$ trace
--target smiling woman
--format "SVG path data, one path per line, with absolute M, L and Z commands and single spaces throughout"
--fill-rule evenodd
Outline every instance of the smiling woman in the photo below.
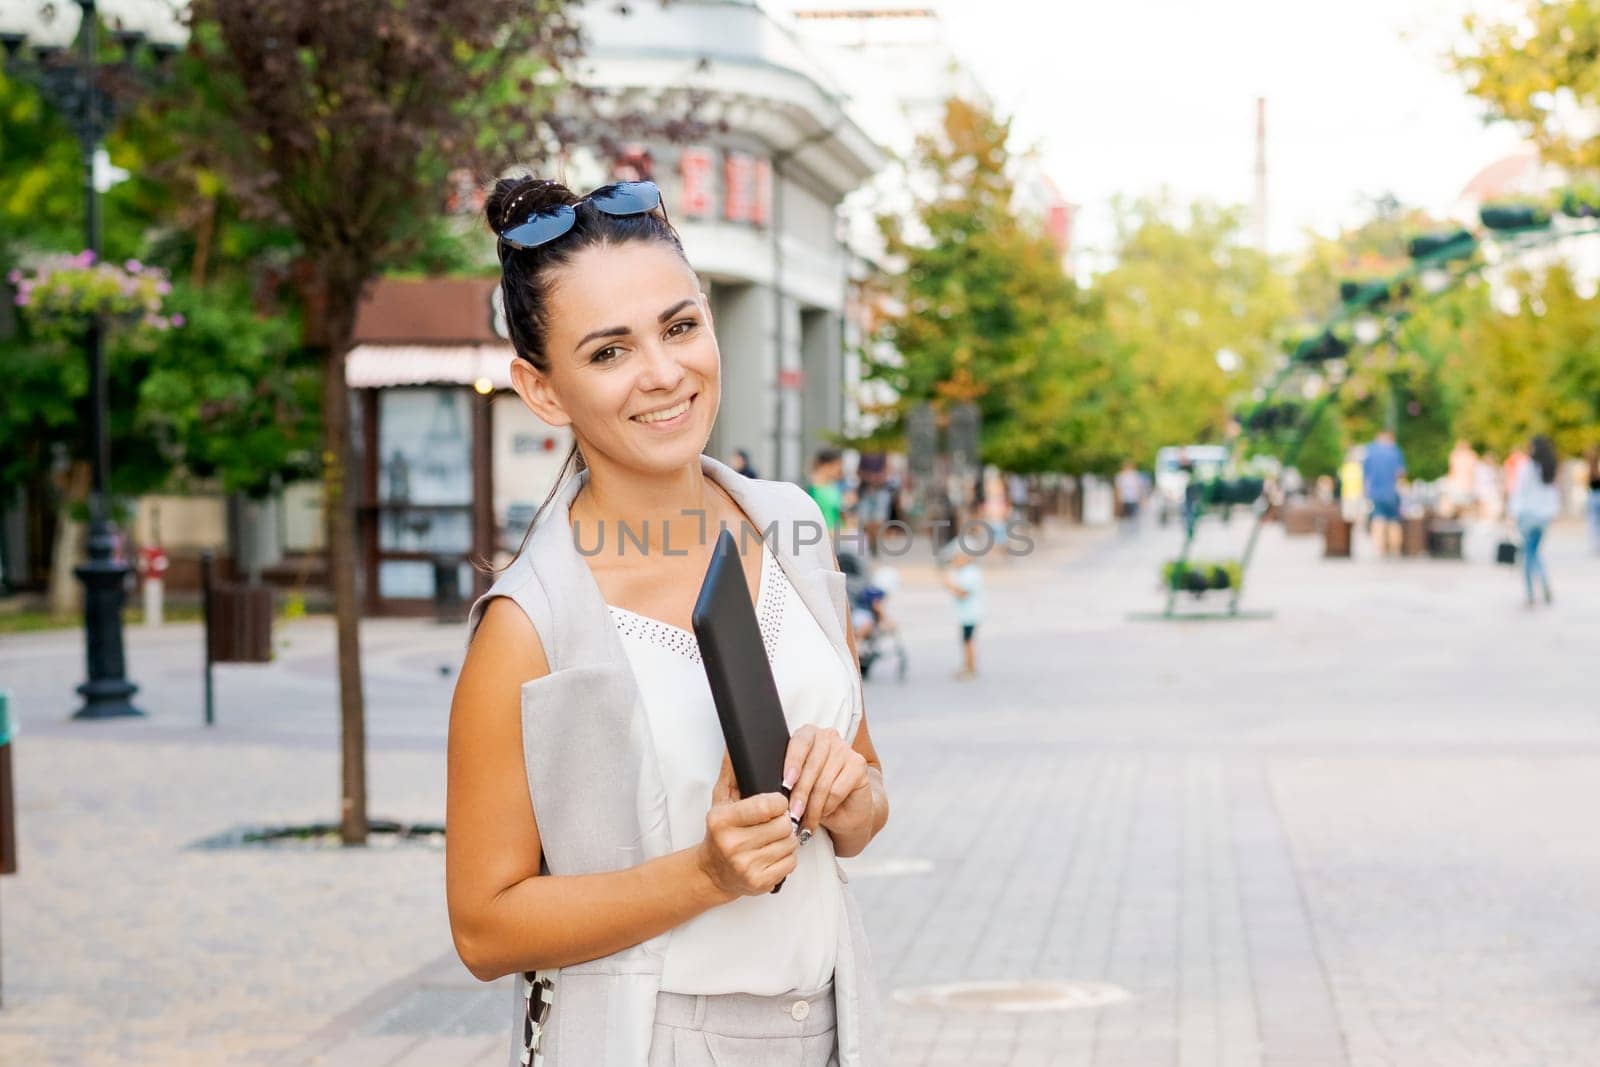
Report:
M 868 730 L 837 565 L 828 546 L 799 532 L 823 529 L 817 507 L 796 486 L 741 477 L 703 454 L 719 409 L 722 365 L 707 299 L 650 182 L 620 183 L 579 198 L 556 182 L 501 180 L 485 205 L 499 242 L 506 318 L 517 355 L 510 374 L 518 396 L 541 420 L 573 432 L 572 472 L 547 497 L 514 560 L 471 613 L 472 638 L 453 702 L 449 734 L 447 888 L 452 929 L 463 963 L 482 980 L 517 973 L 521 991 L 511 1062 L 557 1065 L 882 1064 L 864 936 L 836 857 L 859 854 L 888 820 L 882 776 Z M 773 534 L 736 538 L 791 735 L 783 793 L 739 797 L 688 620 L 720 527 Z

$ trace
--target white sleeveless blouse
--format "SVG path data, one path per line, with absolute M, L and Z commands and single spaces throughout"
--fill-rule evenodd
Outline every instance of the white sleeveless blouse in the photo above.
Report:
M 694 995 L 738 994 L 775 995 L 818 988 L 833 979 L 842 894 L 830 835 L 823 829 L 799 849 L 797 866 L 778 893 L 744 897 L 710 910 L 673 930 L 667 939 L 661 990 Z M 610 611 L 640 689 L 666 789 L 670 839 L 674 851 L 702 842 L 711 795 L 725 752 L 725 743 L 693 633 L 612 605 Z M 853 706 L 853 685 L 836 651 L 765 545 L 756 611 L 764 643 L 791 732 L 806 724 L 846 731 Z

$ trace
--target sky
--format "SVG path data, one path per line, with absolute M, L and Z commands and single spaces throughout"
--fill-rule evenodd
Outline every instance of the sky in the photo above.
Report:
M 1511 0 L 1190 0 L 930 0 L 947 27 L 947 39 L 1013 121 L 1019 143 L 1038 146 L 1046 169 L 1068 200 L 1082 205 L 1074 242 L 1094 256 L 1111 238 L 1111 197 L 1169 191 L 1180 200 L 1201 198 L 1247 205 L 1254 197 L 1255 98 L 1266 96 L 1269 246 L 1275 252 L 1291 251 L 1307 227 L 1330 230 L 1360 217 L 1360 198 L 1392 191 L 1403 203 L 1445 212 L 1477 170 L 1514 150 L 1521 140 L 1514 129 L 1489 126 L 1443 61 L 1469 9 L 1504 14 Z

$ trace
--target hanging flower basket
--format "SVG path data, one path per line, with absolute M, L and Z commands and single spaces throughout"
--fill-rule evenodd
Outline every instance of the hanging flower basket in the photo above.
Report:
M 1208 505 L 1219 506 L 1250 505 L 1258 499 L 1264 490 L 1264 480 L 1260 478 L 1243 477 L 1232 479 L 1215 479 L 1205 484 L 1205 500 Z
M 44 336 L 76 336 L 96 317 L 114 328 L 160 331 L 183 326 L 183 315 L 165 315 L 163 305 L 172 288 L 166 272 L 131 259 L 121 264 L 98 262 L 91 251 L 46 257 L 28 268 L 12 271 L 7 278 L 15 290 L 14 302 L 35 332 Z
M 1318 364 L 1346 356 L 1351 349 L 1348 341 L 1331 331 L 1327 331 L 1300 342 L 1295 348 L 1292 357 L 1296 362 L 1307 364 Z
M 1543 228 L 1550 223 L 1550 212 L 1538 203 L 1519 201 L 1507 201 L 1498 203 L 1485 204 L 1480 210 L 1480 219 L 1486 228 L 1499 232 L 1514 231 Z
M 1582 183 L 1563 191 L 1559 199 L 1559 211 L 1570 218 L 1591 218 L 1600 217 L 1600 187 L 1589 183 Z
M 1456 229 L 1422 234 L 1412 238 L 1408 243 L 1408 254 L 1414 259 L 1432 258 L 1446 260 L 1466 259 L 1476 251 L 1477 243 L 1471 232 L 1464 229 Z

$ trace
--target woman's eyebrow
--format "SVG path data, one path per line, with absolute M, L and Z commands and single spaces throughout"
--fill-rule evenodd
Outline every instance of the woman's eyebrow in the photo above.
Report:
M 680 301 L 661 313 L 658 317 L 658 322 L 664 324 L 683 309 L 696 303 L 695 299 L 685 299 Z
M 603 338 L 627 336 L 631 332 L 627 326 L 615 326 L 594 331 L 584 336 L 575 346 L 574 351 L 580 350 L 591 341 Z

